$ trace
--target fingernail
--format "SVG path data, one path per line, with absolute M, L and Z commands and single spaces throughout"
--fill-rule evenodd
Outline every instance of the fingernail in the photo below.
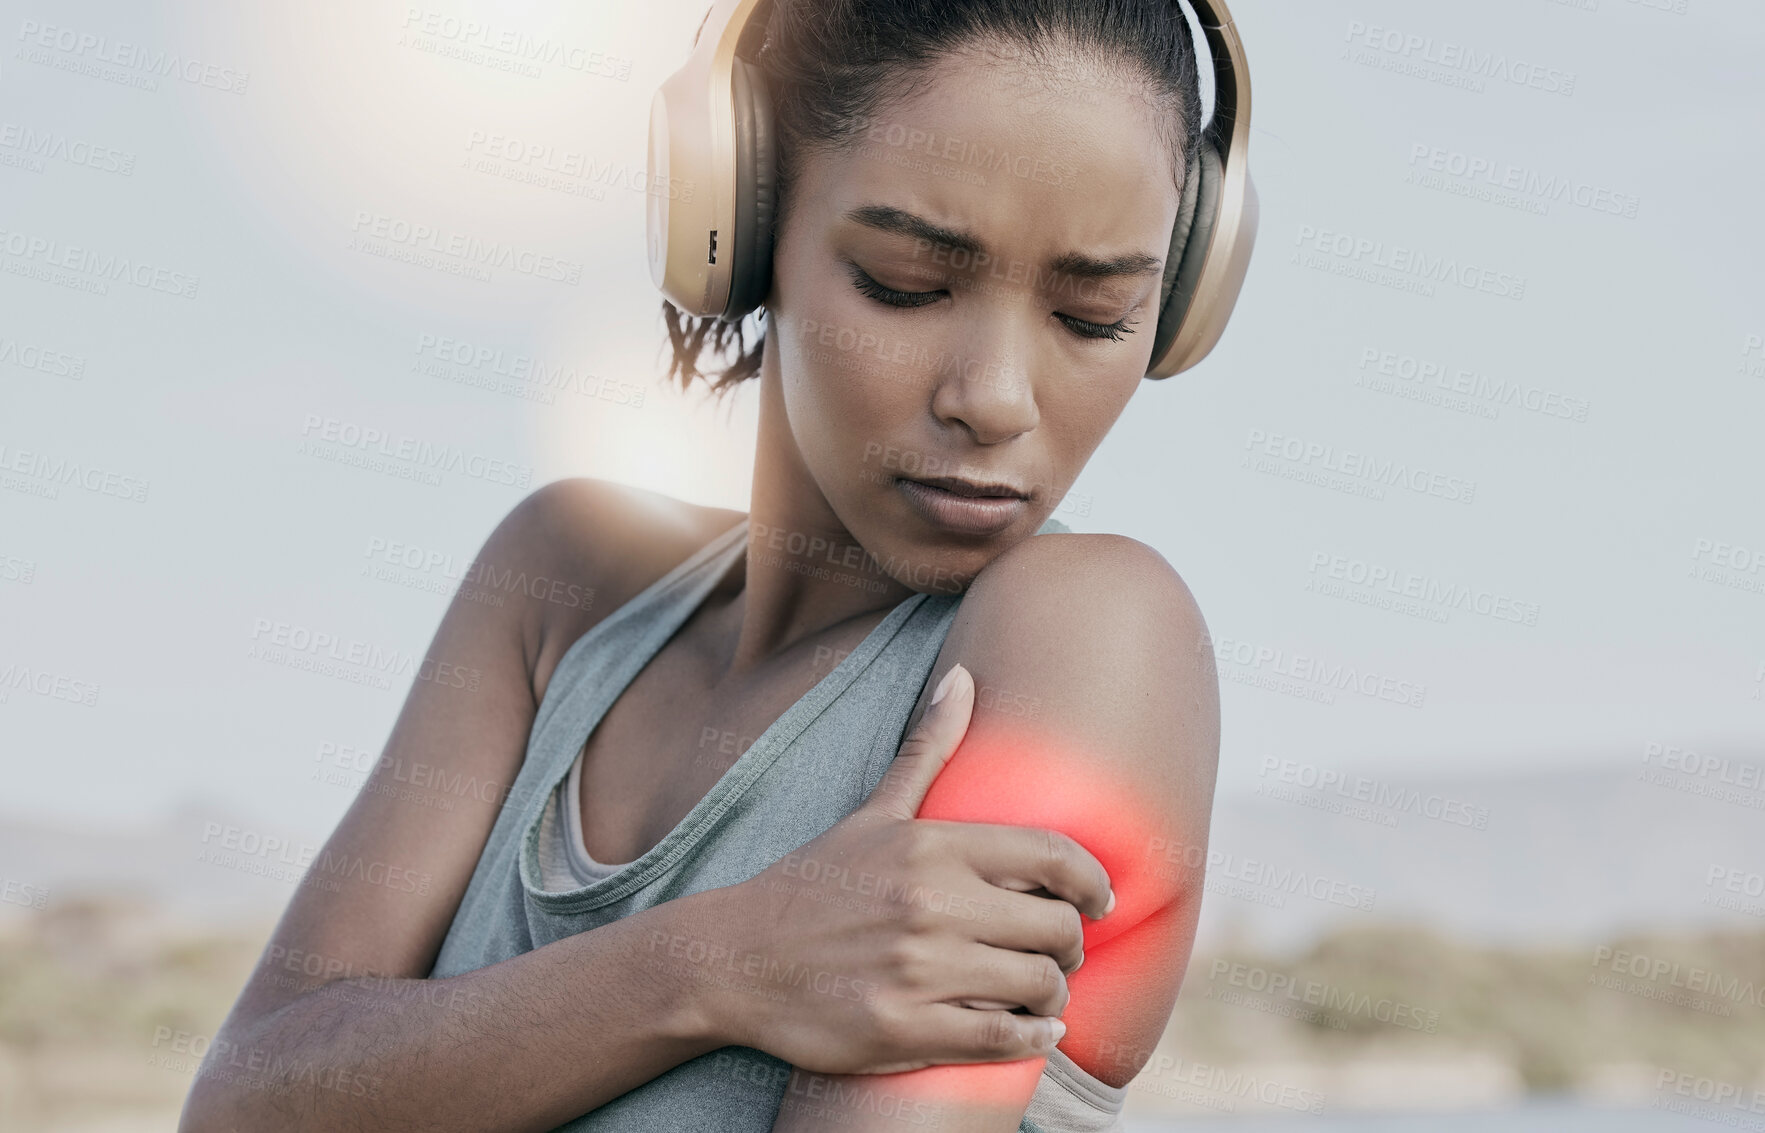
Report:
M 1059 1019 L 1050 1020 L 1053 1039 L 1052 1045 L 1057 1045 L 1064 1036 L 1067 1031 L 1067 1026 Z
M 1084 962 L 1085 957 L 1083 953 L 1081 954 L 1080 960 L 1068 974 L 1069 977 L 1081 968 Z
M 1116 896 L 1111 888 L 1108 902 L 1104 911 L 1105 917 L 1112 911 L 1116 904 Z
M 947 693 L 960 665 L 955 665 L 948 671 L 934 690 L 930 703 L 935 706 Z

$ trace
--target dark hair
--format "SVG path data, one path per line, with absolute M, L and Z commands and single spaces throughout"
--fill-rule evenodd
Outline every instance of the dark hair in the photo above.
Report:
M 936 62 L 962 49 L 1019 50 L 1030 60 L 1045 64 L 1063 46 L 1105 64 L 1080 83 L 1148 93 L 1157 108 L 1177 178 L 1199 138 L 1201 114 L 1194 43 L 1178 0 L 775 0 L 757 63 L 766 74 L 774 105 L 779 140 L 775 231 L 783 227 L 800 158 L 813 150 L 834 151 L 855 145 L 880 108 L 913 92 Z M 702 378 L 719 397 L 759 372 L 765 341 L 760 325 L 764 309 L 738 323 L 688 316 L 663 299 L 662 312 L 672 354 L 666 380 L 678 377 L 683 389 Z M 701 361 L 707 351 L 724 363 L 706 368 Z

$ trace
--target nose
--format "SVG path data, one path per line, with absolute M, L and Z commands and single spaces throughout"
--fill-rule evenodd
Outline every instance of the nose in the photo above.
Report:
M 942 422 L 963 428 L 978 445 L 998 444 L 1033 430 L 1039 422 L 1039 413 L 1024 353 L 1006 347 L 991 335 L 991 342 L 983 342 L 973 350 L 949 352 L 938 358 L 939 371 L 932 399 L 932 412 Z

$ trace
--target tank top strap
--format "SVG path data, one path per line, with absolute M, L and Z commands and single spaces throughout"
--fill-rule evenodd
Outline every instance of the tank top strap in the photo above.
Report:
M 560 659 L 535 718 L 528 751 L 529 760 L 541 752 L 567 748 L 572 758 L 583 737 L 586 723 L 598 718 L 705 598 L 730 566 L 745 552 L 748 520 L 744 519 L 675 566 L 578 638 Z M 568 730 L 570 743 L 560 745 L 549 743 L 559 726 Z

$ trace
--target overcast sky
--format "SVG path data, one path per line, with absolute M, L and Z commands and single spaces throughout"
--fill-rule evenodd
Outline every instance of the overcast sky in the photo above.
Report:
M 0 468 L 0 706 L 1 812 L 69 824 L 142 822 L 190 799 L 322 837 L 351 795 L 310 775 L 321 751 L 379 749 L 404 695 L 251 657 L 277 624 L 420 655 L 444 607 L 443 568 L 373 572 L 374 553 L 398 544 L 462 563 L 528 487 L 566 476 L 602 476 L 713 505 L 746 506 L 755 417 L 751 390 L 728 412 L 659 387 L 657 301 L 643 260 L 645 127 L 650 92 L 683 54 L 703 3 L 127 4 L 35 1 L 0 8 Z M 1139 390 L 1058 516 L 1077 530 L 1126 533 L 1159 549 L 1189 583 L 1222 650 L 1222 791 L 1254 787 L 1266 758 L 1431 775 L 1641 761 L 1650 744 L 1765 760 L 1765 268 L 1761 219 L 1764 8 L 1741 0 L 1504 0 L 1452 6 L 1356 0 L 1241 0 L 1235 11 L 1255 79 L 1252 164 L 1263 207 L 1256 255 L 1231 329 L 1202 367 Z M 361 469 L 301 446 L 355 429 L 460 450 L 466 459 L 432 483 Z M 421 265 L 372 253 L 414 228 L 511 245 L 515 264 L 474 279 L 443 251 Z M 502 360 L 526 356 L 580 375 L 572 391 L 484 388 Z M 583 172 L 541 186 L 510 176 L 530 145 L 583 159 Z M 1471 594 L 1474 607 L 1373 605 L 1369 573 L 1418 592 Z M 566 49 L 535 67 L 493 46 L 503 33 Z M 1368 465 L 1407 468 L 1425 488 L 1367 486 Z M 89 488 L 32 477 L 48 460 L 82 465 Z M 1334 685 L 1342 670 L 1368 675 L 1367 693 Z M 1429 275 L 1446 262 L 1481 289 Z

